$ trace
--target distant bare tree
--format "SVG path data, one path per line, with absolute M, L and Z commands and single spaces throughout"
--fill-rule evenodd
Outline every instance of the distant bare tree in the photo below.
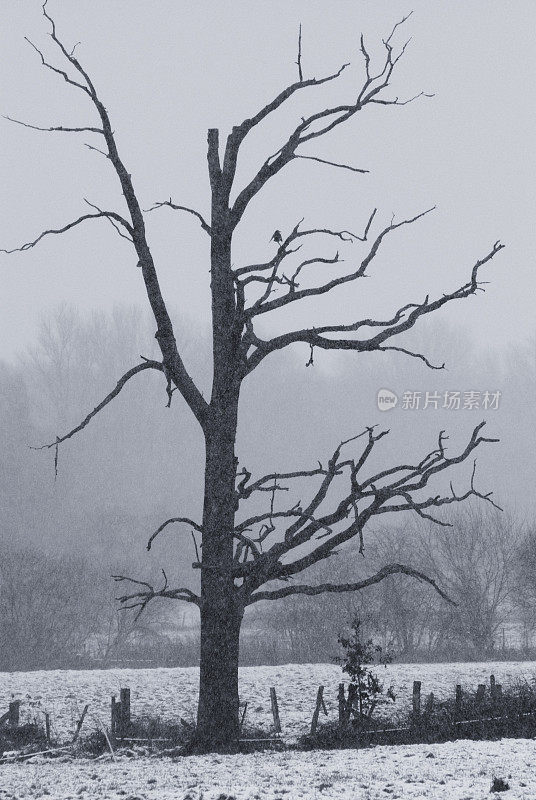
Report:
M 64 304 L 41 318 L 35 344 L 29 348 L 23 360 L 24 371 L 28 378 L 28 389 L 31 394 L 34 413 L 38 412 L 38 419 L 50 426 L 52 413 L 54 425 L 58 428 L 65 427 L 78 418 L 80 405 L 112 380 L 114 375 L 133 359 L 146 341 L 149 328 L 149 319 L 144 320 L 139 308 L 117 307 L 111 313 L 97 312 L 84 316 L 77 309 Z
M 531 642 L 536 626 L 536 525 L 533 520 L 525 524 L 514 559 L 513 580 L 513 596 L 516 608 L 519 612 L 523 626 L 523 643 L 527 648 Z
M 90 663 L 94 660 L 106 661 L 119 656 L 135 638 L 139 644 L 145 640 L 158 638 L 166 626 L 164 609 L 155 604 L 141 620 L 134 613 L 118 609 L 114 591 L 107 576 L 110 569 L 109 561 L 105 565 L 86 555 L 58 555 L 27 546 L 21 546 L 5 541 L 0 545 L 0 670 L 66 667 Z M 123 568 L 133 569 L 135 565 L 132 559 L 122 563 Z
M 130 171 L 120 155 L 115 129 L 99 91 L 72 48 L 64 44 L 44 3 L 43 12 L 50 29 L 51 44 L 63 67 L 50 62 L 41 49 L 31 43 L 44 66 L 86 98 L 96 120 L 84 126 L 22 124 L 37 130 L 93 136 L 118 180 L 127 209 L 123 213 L 87 203 L 87 211 L 66 224 L 47 229 L 16 250 L 31 250 L 45 237 L 62 235 L 78 225 L 106 221 L 132 248 L 154 319 L 161 359 L 146 357 L 118 378 L 116 385 L 77 425 L 47 445 L 54 449 L 78 433 L 139 374 L 149 370 L 163 376 L 169 403 L 177 389 L 197 421 L 205 443 L 204 508 L 201 522 L 178 513 L 160 525 L 150 542 L 170 524 L 188 525 L 203 544 L 193 568 L 201 570 L 201 593 L 164 582 L 160 588 L 139 580 L 123 598 L 124 605 L 145 608 L 154 597 L 165 597 L 197 604 L 201 619 L 200 686 L 196 745 L 206 750 L 235 748 L 238 741 L 238 658 L 240 629 L 246 605 L 290 596 L 358 591 L 393 574 L 405 574 L 438 586 L 423 573 L 403 564 L 388 564 L 364 580 L 350 583 L 295 584 L 294 577 L 335 552 L 354 537 L 361 541 L 366 524 L 377 515 L 410 511 L 429 518 L 432 510 L 473 497 L 490 498 L 471 485 L 460 495 L 427 494 L 431 480 L 469 458 L 481 443 L 494 441 L 482 434 L 483 423 L 476 426 L 465 447 L 447 454 L 444 435 L 421 459 L 377 468 L 369 465 L 377 455 L 377 444 L 388 432 L 369 427 L 338 445 L 327 459 L 311 468 L 292 469 L 253 477 L 244 465 L 239 465 L 235 444 L 241 387 L 267 358 L 297 344 L 308 350 L 310 366 L 318 349 L 360 353 L 393 351 L 439 369 L 422 353 L 405 347 L 400 337 L 421 319 L 452 302 L 470 297 L 483 288 L 479 272 L 503 247 L 498 241 L 470 267 L 468 278 L 461 286 L 416 301 L 403 298 L 385 319 L 365 318 L 288 330 L 279 311 L 291 310 L 343 288 L 347 291 L 369 275 L 384 241 L 420 221 L 431 209 L 379 225 L 380 214 L 373 209 L 358 232 L 317 225 L 272 221 L 266 237 L 273 249 L 269 257 L 253 255 L 250 261 L 236 264 L 232 241 L 248 210 L 267 184 L 300 159 L 315 169 L 337 168 L 359 175 L 367 170 L 357 166 L 332 161 L 309 149 L 340 126 L 350 126 L 366 110 L 405 105 L 420 96 L 401 99 L 388 95 L 389 84 L 408 43 L 395 50 L 395 38 L 406 18 L 397 23 L 384 41 L 379 68 L 361 36 L 362 75 L 354 80 L 348 99 L 294 117 L 275 152 L 264 154 L 252 177 L 243 179 L 241 167 L 243 146 L 262 125 L 297 95 L 336 81 L 348 67 L 346 63 L 325 78 L 304 77 L 300 46 L 297 59 L 297 78 L 257 111 L 232 128 L 222 147 L 218 128 L 208 130 L 208 170 L 210 182 L 210 218 L 171 198 L 153 205 L 190 214 L 210 240 L 213 375 L 210 399 L 206 400 L 187 367 L 162 290 L 145 223 L 145 214 Z M 278 503 L 289 484 L 311 478 L 306 501 L 287 506 Z M 243 512 L 244 504 L 260 492 L 269 500 L 265 513 Z M 263 320 L 280 320 L 280 332 L 268 337 L 261 333 Z M 342 249 L 351 264 L 343 268 Z
M 27 444 L 35 438 L 37 431 L 31 420 L 31 405 L 23 375 L 16 367 L 0 362 L 0 499 L 0 543 L 4 538 L 10 540 L 24 523 L 25 515 L 32 512 L 28 509 L 28 497 L 38 503 L 42 497 L 41 488 L 36 481 L 29 455 Z
M 76 664 L 84 655 L 91 636 L 98 632 L 103 609 L 101 592 L 102 575 L 92 570 L 84 559 L 73 556 L 53 556 L 32 548 L 14 547 L 4 542 L 0 549 L 0 662 L 2 670 L 63 667 Z
M 393 575 L 373 589 L 367 597 L 367 606 L 375 632 L 380 636 L 384 647 L 388 648 L 400 659 L 412 660 L 417 654 L 433 650 L 437 644 L 435 633 L 435 623 L 445 605 L 429 586 L 422 584 L 412 585 L 400 575 Z M 416 569 L 425 571 L 429 564 L 424 564 L 419 545 L 418 536 L 413 525 L 399 526 L 377 530 L 369 549 L 368 556 L 375 565 L 393 561 L 412 565 Z
M 260 603 L 250 606 L 244 621 L 244 632 L 242 650 L 248 662 L 263 664 L 266 660 L 284 662 L 330 662 L 339 651 L 338 636 L 343 625 L 358 616 L 366 633 L 376 631 L 376 608 L 371 601 L 376 589 L 372 586 L 359 593 L 334 593 L 312 597 L 300 594 L 290 597 L 285 604 Z M 324 559 L 308 571 L 308 578 L 311 583 L 349 583 L 366 578 L 372 568 L 384 566 L 371 560 L 368 548 L 366 563 L 355 549 L 349 547 L 345 549 L 346 559 Z
M 441 609 L 443 636 L 452 644 L 469 645 L 475 654 L 484 656 L 492 654 L 498 631 L 508 618 L 512 605 L 514 582 L 514 570 L 521 533 L 520 525 L 506 515 L 491 512 L 485 513 L 480 509 L 470 507 L 448 517 L 451 528 L 430 527 L 420 537 L 423 556 L 422 567 L 437 579 L 457 605 L 453 607 Z

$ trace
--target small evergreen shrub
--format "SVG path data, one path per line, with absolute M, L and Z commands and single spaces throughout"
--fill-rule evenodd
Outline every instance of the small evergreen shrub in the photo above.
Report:
M 340 635 L 338 641 L 344 651 L 344 655 L 335 659 L 342 667 L 342 671 L 350 677 L 349 695 L 347 712 L 348 718 L 352 717 L 355 725 L 361 727 L 369 725 L 374 712 L 379 705 L 395 701 L 396 697 L 392 685 L 385 689 L 383 683 L 371 666 L 385 666 L 392 661 L 392 657 L 389 653 L 385 653 L 380 645 L 375 645 L 372 639 L 363 640 L 360 621 L 356 616 L 351 623 L 351 632 L 349 636 Z

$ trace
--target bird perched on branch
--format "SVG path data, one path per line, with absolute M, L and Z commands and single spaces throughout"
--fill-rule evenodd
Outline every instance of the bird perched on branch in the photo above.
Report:
M 283 240 L 282 235 L 280 230 L 275 230 L 275 231 L 272 236 L 270 241 L 274 241 L 278 244 L 282 244 Z

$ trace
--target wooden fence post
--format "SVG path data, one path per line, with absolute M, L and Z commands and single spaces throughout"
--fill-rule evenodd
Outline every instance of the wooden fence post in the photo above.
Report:
M 130 688 L 120 688 L 119 726 L 120 736 L 123 737 L 128 734 L 131 718 L 130 692 Z
M 456 685 L 455 708 L 456 718 L 460 719 L 462 715 L 462 689 L 461 685 Z
M 274 727 L 276 733 L 281 733 L 281 727 L 276 691 L 274 687 L 270 687 L 270 695 L 272 715 L 273 715 Z
M 245 719 L 247 711 L 248 706 L 248 702 L 246 701 L 243 706 L 243 710 L 239 724 L 239 732 L 241 733 L 242 729 Z
M 114 695 L 111 699 L 111 737 L 115 738 L 118 733 L 119 709 L 120 703 L 116 701 L 116 696 Z
M 425 713 L 430 714 L 432 713 L 434 702 L 434 694 L 432 691 L 428 696 L 426 702 L 425 709 Z
M 492 673 L 492 675 L 490 675 L 490 692 L 492 700 L 495 700 L 495 690 L 496 684 L 495 677 Z
M 339 726 L 343 726 L 345 722 L 346 701 L 345 696 L 345 690 L 344 683 L 340 683 L 338 690 L 338 706 Z
M 476 701 L 478 704 L 482 704 L 484 700 L 486 687 L 485 684 L 479 684 L 477 688 L 476 697 Z
M 412 706 L 412 718 L 413 724 L 417 724 L 420 718 L 421 712 L 421 681 L 413 681 Z
M 322 710 L 325 716 L 328 716 L 328 712 L 325 703 L 323 696 L 322 699 L 322 703 L 321 701 Z
M 80 719 L 78 720 L 74 735 L 71 744 L 75 744 L 79 736 L 83 723 L 89 708 L 89 704 L 86 704 L 82 712 Z M 112 717 L 113 719 L 113 712 Z M 112 733 L 113 735 L 113 730 Z
M 50 717 L 49 713 L 45 712 L 45 732 L 46 742 L 48 746 L 50 746 L 51 740 L 50 721 Z
M 20 718 L 20 700 L 14 700 L 9 703 L 9 712 L 8 723 L 10 727 L 18 727 Z
M 350 683 L 348 689 L 348 693 L 346 702 L 345 706 L 344 717 L 344 724 L 348 726 L 352 711 L 358 690 L 357 684 Z M 361 722 L 361 719 L 358 721 Z
M 313 715 L 310 732 L 311 736 L 315 734 L 317 727 L 319 714 L 322 706 L 323 700 L 323 696 L 324 686 L 320 685 L 318 689 L 317 694 L 315 709 Z

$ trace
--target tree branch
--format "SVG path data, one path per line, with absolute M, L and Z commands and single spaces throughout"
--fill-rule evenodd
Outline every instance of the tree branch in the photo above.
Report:
M 276 97 L 253 116 L 244 120 L 241 124 L 233 128 L 227 139 L 223 165 L 223 171 L 232 181 L 235 173 L 239 149 L 248 133 L 268 116 L 275 111 L 298 90 L 313 86 L 318 86 L 338 78 L 349 65 L 345 63 L 337 71 L 323 78 L 318 79 L 314 78 L 302 80 L 292 84 L 280 92 Z
M 67 83 L 81 90 L 89 95 L 90 93 L 88 87 L 70 78 L 66 72 L 52 65 L 46 61 L 42 52 L 28 37 L 24 37 L 27 42 L 40 57 L 42 65 L 64 78 Z M 43 13 L 46 18 L 50 19 L 46 13 L 45 8 L 46 4 L 46 0 L 43 6 Z
M 237 225 L 250 202 L 256 196 L 266 183 L 297 156 L 297 148 L 307 141 L 324 136 L 338 126 L 345 123 L 372 101 L 379 102 L 379 95 L 388 86 L 396 65 L 405 52 L 408 42 L 401 48 L 399 54 L 394 58 L 391 39 L 398 27 L 407 19 L 409 15 L 396 24 L 391 34 L 383 43 L 386 53 L 382 70 L 373 77 L 370 72 L 370 58 L 361 39 L 361 48 L 366 58 L 366 78 L 354 101 L 350 103 L 324 109 L 309 116 L 304 117 L 277 152 L 266 159 L 251 181 L 238 194 L 232 207 L 231 215 L 233 226 Z M 299 88 L 320 83 L 320 81 L 300 81 L 285 90 L 254 117 L 237 126 L 228 137 L 224 165 L 224 171 L 230 184 L 234 179 L 239 149 L 247 133 L 267 116 L 275 110 Z M 404 103 L 397 101 L 382 101 L 386 104 L 400 105 Z M 331 80 L 339 75 L 343 68 L 339 72 L 328 78 Z M 301 71 L 301 53 L 298 64 Z
M 3 114 L 3 118 L 9 121 L 30 129 L 45 132 L 93 132 L 95 133 L 104 134 L 104 131 L 100 128 L 85 126 L 87 127 L 67 127 L 63 126 L 43 127 L 24 122 Z
M 249 529 L 253 526 L 267 520 L 279 519 L 284 518 L 286 519 L 295 517 L 300 519 L 302 522 L 305 519 L 316 522 L 312 516 L 305 514 L 302 508 L 298 505 L 290 509 L 283 511 L 272 511 L 258 514 L 248 518 L 235 526 L 234 533 L 239 534 Z
M 318 518 L 318 523 L 333 524 L 333 520 L 341 522 L 351 508 L 356 509 L 358 503 L 364 501 L 370 503 L 361 512 L 357 513 L 353 523 L 324 542 L 309 554 L 293 563 L 282 566 L 281 575 L 288 576 L 296 573 L 331 554 L 335 548 L 362 532 L 364 526 L 375 514 L 388 513 L 381 508 L 396 509 L 387 503 L 397 496 L 402 496 L 407 500 L 398 510 L 417 511 L 454 502 L 462 502 L 472 496 L 489 501 L 491 493 L 483 494 L 474 488 L 474 469 L 469 490 L 463 495 L 445 499 L 439 495 L 420 502 L 413 498 L 412 494 L 426 487 L 432 477 L 466 460 L 473 451 L 483 442 L 493 443 L 499 440 L 480 436 L 480 432 L 486 423 L 482 421 L 474 430 L 466 447 L 457 456 L 447 457 L 443 448 L 431 452 L 415 467 L 401 465 L 383 471 L 363 481 L 357 481 L 357 475 L 363 462 L 351 469 L 351 490 L 334 513 Z M 294 548 L 300 544 L 310 540 L 316 532 L 312 523 L 287 543 L 287 549 Z M 387 476 L 393 478 L 390 483 L 379 485 Z M 397 476 L 401 472 L 409 472 L 409 475 Z M 364 546 L 361 539 L 361 551 Z
M 384 238 L 391 232 L 405 225 L 409 225 L 420 219 L 435 209 L 435 206 L 410 218 L 397 223 L 392 222 L 379 233 L 372 245 L 371 249 L 354 272 L 333 279 L 323 285 L 304 289 L 294 292 L 291 287 L 287 293 L 270 301 L 256 304 L 250 309 L 246 309 L 246 313 L 251 317 L 266 313 L 305 298 L 324 294 L 337 287 L 356 280 L 364 276 L 369 265 L 376 255 Z M 362 241 L 366 239 L 374 214 L 370 218 L 365 231 L 365 237 L 362 237 Z
M 113 227 L 121 238 L 124 238 L 132 244 L 133 240 L 131 236 L 123 233 L 122 232 L 112 217 L 107 217 Z M 96 205 L 92 203 L 84 197 L 84 202 L 91 207 L 102 213 L 102 209 L 101 209 Z
M 426 93 L 422 91 L 417 94 L 405 100 L 401 100 L 397 97 L 391 100 L 387 99 L 372 99 L 368 102 L 384 105 L 399 106 L 404 106 L 409 104 L 413 102 L 421 97 L 431 98 L 435 96 L 433 93 Z
M 61 443 L 72 437 L 85 428 L 94 417 L 117 396 L 128 381 L 135 375 L 147 369 L 153 369 L 164 372 L 164 367 L 160 362 L 147 360 L 128 371 L 121 377 L 112 391 L 86 416 L 82 422 L 66 434 L 60 437 L 57 437 L 55 441 L 41 446 L 32 446 L 31 449 L 38 450 L 53 448 L 57 448 Z
M 443 431 L 439 434 L 437 447 L 426 455 L 418 464 L 400 464 L 383 470 L 364 479 L 360 474 L 376 443 L 387 434 L 387 430 L 376 432 L 370 427 L 356 437 L 340 443 L 331 457 L 324 477 L 312 500 L 279 540 L 257 559 L 242 565 L 241 574 L 244 578 L 244 592 L 248 596 L 270 580 L 286 580 L 335 553 L 339 547 L 355 537 L 359 537 L 361 553 L 364 548 L 363 529 L 373 516 L 385 513 L 412 511 L 425 518 L 442 524 L 428 513 L 431 508 L 463 502 L 471 497 L 482 499 L 498 507 L 491 499 L 491 492 L 483 493 L 476 489 L 474 482 L 474 466 L 469 490 L 458 496 L 451 487 L 451 496 L 444 497 L 440 494 L 420 500 L 415 495 L 426 486 L 435 475 L 463 462 L 481 443 L 498 441 L 481 435 L 485 422 L 476 426 L 465 448 L 455 456 L 447 456 L 445 445 L 447 439 Z M 339 480 L 334 507 L 322 513 L 318 513 L 321 506 L 326 503 L 335 477 L 345 478 L 348 482 L 348 489 L 342 493 Z M 342 449 L 351 442 L 367 434 L 367 442 L 359 457 L 341 457 Z M 308 544 L 308 552 L 292 561 L 288 560 L 290 553 L 303 550 Z M 266 517 L 275 517 L 272 506 Z M 270 532 L 275 532 L 275 526 L 271 524 Z
M 183 211 L 191 214 L 198 218 L 202 228 L 210 237 L 211 233 L 211 228 L 202 215 L 197 211 L 191 208 L 174 204 L 171 198 L 169 200 L 155 203 L 151 208 L 145 210 L 147 213 L 153 211 L 162 207 L 167 206 L 175 210 Z
M 102 126 L 102 131 L 108 152 L 104 153 L 112 164 L 120 184 L 130 214 L 131 222 L 126 224 L 138 257 L 138 265 L 141 269 L 147 295 L 157 326 L 156 336 L 167 372 L 182 395 L 201 426 L 206 428 L 208 413 L 208 404 L 187 370 L 178 349 L 173 327 L 161 290 L 153 258 L 146 236 L 143 214 L 135 192 L 131 176 L 120 157 L 108 113 L 95 88 L 89 75 L 75 56 L 73 48 L 69 51 L 57 35 L 54 19 L 46 11 L 47 0 L 42 5 L 43 14 L 51 28 L 50 37 L 65 59 L 81 77 L 83 83 L 74 80 L 64 71 L 49 64 L 39 49 L 30 42 L 32 46 L 40 56 L 43 65 L 63 77 L 66 82 L 82 90 L 90 99 L 99 116 Z M 62 233 L 85 219 L 106 216 L 125 226 L 125 220 L 112 212 L 104 212 L 100 214 L 83 216 L 63 229 L 47 231 L 36 240 L 18 249 L 28 249 L 36 244 L 42 236 L 51 233 Z
M 394 574 L 404 574 L 431 585 L 439 595 L 451 605 L 457 604 L 437 585 L 436 581 L 421 572 L 410 567 L 398 564 L 391 564 L 383 567 L 378 572 L 366 579 L 352 583 L 340 584 L 325 583 L 316 586 L 304 585 L 286 586 L 279 589 L 264 591 L 256 591 L 249 597 L 248 605 L 263 600 L 275 600 L 284 598 L 292 595 L 303 594 L 311 596 L 327 593 L 357 592 L 377 583 Z
M 199 524 L 188 518 L 184 517 L 174 517 L 176 518 L 171 518 L 162 523 L 150 537 L 146 547 L 147 551 L 151 551 L 152 544 L 158 535 L 169 525 L 173 523 L 183 523 L 188 525 L 198 532 L 203 533 L 203 528 Z
M 241 267 L 234 271 L 235 278 L 241 282 L 242 286 L 246 286 L 250 282 L 257 280 L 259 276 L 253 273 L 269 271 L 275 272 L 285 258 L 298 250 L 302 247 L 302 243 L 293 249 L 289 246 L 297 240 L 316 235 L 325 235 L 337 238 L 344 242 L 352 242 L 356 240 L 366 242 L 369 231 L 377 210 L 373 209 L 362 235 L 357 234 L 347 230 L 337 231 L 324 228 L 314 228 L 300 231 L 300 226 L 303 222 L 303 218 L 296 224 L 288 236 L 281 242 L 275 255 L 270 261 Z M 243 274 L 249 276 L 242 279 Z
M 120 575 L 113 575 L 112 578 L 117 582 L 128 582 L 138 586 L 145 587 L 145 589 L 131 594 L 127 594 L 116 598 L 120 603 L 123 610 L 138 608 L 140 609 L 135 618 L 136 622 L 138 620 L 150 601 L 158 597 L 181 600 L 200 606 L 201 598 L 188 588 L 169 589 L 166 573 L 162 570 L 164 581 L 163 587 L 158 590 L 147 582 Z
M 427 357 L 420 353 L 411 351 L 405 348 L 394 346 L 388 346 L 382 347 L 380 346 L 376 348 L 379 351 L 392 351 L 399 352 L 414 358 L 421 360 L 425 363 L 427 367 L 433 370 L 440 370 L 445 369 L 445 361 L 440 365 L 432 364 L 427 358 Z
M 250 330 L 249 337 L 256 348 L 247 361 L 247 373 L 251 373 L 267 355 L 295 343 L 301 342 L 326 350 L 351 350 L 359 352 L 367 352 L 392 349 L 421 360 L 431 368 L 440 369 L 445 365 L 433 366 L 424 355 L 407 350 L 401 347 L 384 346 L 385 341 L 412 328 L 421 317 L 437 310 L 450 301 L 468 297 L 483 289 L 478 279 L 478 270 L 489 261 L 505 246 L 497 241 L 490 252 L 473 266 L 470 279 L 467 283 L 450 293 L 446 293 L 430 302 L 427 295 L 423 303 L 408 303 L 394 314 L 391 321 L 362 320 L 348 325 L 331 325 L 289 332 L 275 337 L 267 341 L 263 341 Z M 327 338 L 322 334 L 331 334 L 346 331 L 355 331 L 364 326 L 374 327 L 385 326 L 383 330 L 368 339 L 353 339 Z M 358 271 L 350 276 L 345 276 L 341 279 L 335 279 L 319 289 L 296 291 L 293 296 L 299 299 L 309 292 L 316 294 L 328 291 L 341 283 L 361 276 Z M 265 304 L 261 309 L 255 310 L 255 314 L 285 305 L 292 301 L 292 295 L 285 295 Z
M 44 237 L 51 235 L 62 234 L 85 221 L 91 219 L 107 218 L 115 221 L 122 225 L 132 236 L 133 234 L 133 228 L 122 216 L 115 212 L 107 211 L 102 211 L 95 213 L 82 215 L 77 219 L 59 229 L 49 229 L 42 232 L 35 240 L 26 243 L 19 247 L 8 250 L 0 247 L 0 252 L 11 254 L 17 252 L 23 252 L 32 248 L 38 244 Z
M 298 470 L 293 472 L 281 473 L 271 473 L 258 479 L 248 486 L 251 475 L 247 470 L 243 469 L 241 474 L 244 476 L 238 485 L 236 491 L 237 499 L 248 499 L 254 491 L 272 492 L 275 485 L 269 486 L 264 485 L 270 483 L 275 484 L 276 489 L 286 491 L 287 487 L 282 487 L 276 483 L 280 481 L 327 474 L 325 470 L 319 462 L 319 467 L 311 470 Z
M 302 55 L 301 45 L 302 41 L 302 27 L 301 22 L 299 26 L 298 47 L 298 52 L 296 64 L 298 68 L 298 72 L 299 82 L 303 84 L 303 75 L 301 59 Z
M 358 168 L 345 164 L 334 162 L 314 156 L 297 154 L 293 157 L 296 159 L 309 160 L 318 162 L 322 164 L 329 165 L 334 167 L 343 169 L 362 174 L 369 174 L 370 170 Z

